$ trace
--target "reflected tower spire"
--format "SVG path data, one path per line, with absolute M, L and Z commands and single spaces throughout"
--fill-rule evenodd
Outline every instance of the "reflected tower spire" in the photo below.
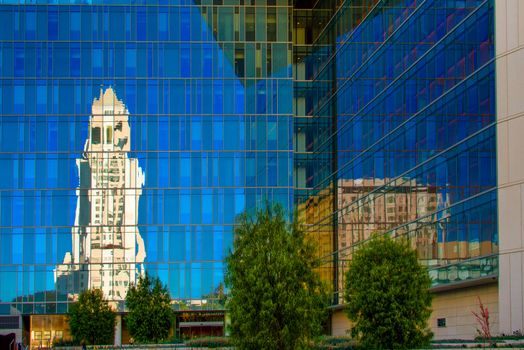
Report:
M 143 272 L 143 263 L 146 256 L 144 242 L 137 227 L 138 219 L 138 204 L 145 178 L 144 173 L 138 163 L 138 159 L 128 157 L 131 142 L 129 121 L 129 113 L 123 101 L 118 99 L 113 89 L 110 87 L 105 90 L 101 89 L 99 98 L 94 98 L 89 126 L 89 134 L 85 144 L 83 156 L 76 161 L 79 173 L 79 186 L 77 190 L 77 202 L 75 225 L 72 231 L 72 253 L 66 253 L 63 265 L 56 269 L 57 288 L 61 291 L 67 290 L 67 294 L 75 294 L 86 288 L 100 288 L 109 300 L 124 301 L 129 284 L 135 282 L 138 274 Z

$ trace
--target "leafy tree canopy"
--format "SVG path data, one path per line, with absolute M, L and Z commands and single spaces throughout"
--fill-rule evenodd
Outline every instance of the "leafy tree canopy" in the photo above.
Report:
M 99 289 L 89 289 L 80 293 L 78 301 L 71 306 L 68 314 L 70 331 L 75 343 L 95 344 L 99 345 L 104 344 L 113 344 L 114 338 L 115 319 L 116 315 L 113 310 L 104 299 L 103 292 Z
M 231 316 L 231 337 L 238 349 L 275 349 L 282 350 L 304 348 L 309 340 L 321 331 L 321 324 L 325 314 L 327 295 L 318 275 L 314 270 L 318 265 L 313 246 L 305 241 L 305 235 L 296 221 L 290 224 L 286 220 L 286 215 L 281 207 L 268 205 L 254 215 L 242 214 L 237 221 L 233 251 L 227 258 L 226 283 L 230 290 L 227 308 Z
M 126 298 L 126 305 L 129 312 L 125 319 L 129 331 L 135 342 L 142 343 L 157 343 L 168 338 L 174 316 L 170 303 L 171 299 L 168 290 L 161 282 L 158 277 L 152 279 L 148 274 L 141 276 L 137 284 L 130 286 Z
M 431 281 L 426 268 L 420 265 L 415 251 L 404 241 L 394 240 L 388 237 L 379 237 L 375 236 L 356 251 L 351 262 L 346 276 L 345 293 L 345 299 L 347 303 L 347 314 L 354 323 L 352 333 L 366 348 L 383 349 L 400 349 L 415 348 L 426 345 L 430 340 L 432 335 L 427 326 L 427 321 L 431 314 L 431 296 L 429 292 Z

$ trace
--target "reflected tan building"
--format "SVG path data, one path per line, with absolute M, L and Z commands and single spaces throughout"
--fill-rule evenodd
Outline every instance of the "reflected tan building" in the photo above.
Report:
M 373 233 L 383 233 L 392 230 L 392 236 L 406 238 L 417 253 L 419 258 L 425 265 L 432 266 L 438 265 L 438 259 L 442 252 L 443 243 L 438 243 L 438 227 L 436 209 L 442 208 L 445 200 L 443 195 L 437 192 L 435 187 L 418 185 L 414 179 L 399 179 L 395 182 L 388 179 L 340 179 L 338 183 L 337 193 L 338 215 L 337 249 L 339 253 L 338 266 L 338 290 L 343 291 L 345 282 L 345 276 L 350 263 L 352 254 L 358 244 L 370 238 Z M 342 294 L 338 302 L 343 303 Z M 384 187 L 387 182 L 390 186 Z
M 144 242 L 137 227 L 138 213 L 138 204 L 145 178 L 144 173 L 138 163 L 138 159 L 128 158 L 131 142 L 129 120 L 129 112 L 123 102 L 117 98 L 114 90 L 110 87 L 104 91 L 101 89 L 99 98 L 93 101 L 89 130 L 89 136 L 85 144 L 83 157 L 77 160 L 80 182 L 77 192 L 78 197 L 74 227 L 72 231 L 72 252 L 66 253 L 63 264 L 57 267 L 55 274 L 58 290 L 71 291 L 75 294 L 87 288 L 99 288 L 110 301 L 124 301 L 129 285 L 135 282 L 139 273 L 143 272 L 142 264 L 146 256 Z
M 438 206 L 442 207 L 443 198 L 442 194 L 437 192 L 435 187 L 423 186 L 418 186 L 415 180 L 409 179 L 399 179 L 398 184 L 390 185 L 384 191 L 384 185 L 393 183 L 388 179 L 340 179 L 338 183 L 338 235 L 338 250 L 343 250 L 369 238 L 373 233 L 384 232 L 420 218 L 416 224 L 420 227 L 423 222 L 434 223 L 424 227 L 422 231 L 412 237 L 408 235 L 413 246 L 417 249 L 420 259 L 425 260 L 438 259 L 437 238 L 437 226 L 434 215 L 428 215 L 434 213 Z M 408 226 L 404 230 L 411 231 L 412 227 Z
M 418 185 L 415 180 L 399 179 L 396 186 L 388 179 L 339 179 L 337 182 L 336 197 L 331 185 L 306 199 L 298 208 L 299 219 L 306 224 L 308 235 L 314 242 L 319 256 L 323 262 L 320 272 L 324 281 L 331 281 L 334 272 L 333 257 L 333 249 L 338 252 L 337 289 L 342 290 L 346 271 L 354 249 L 359 243 L 368 239 L 374 233 L 381 233 L 393 230 L 395 236 L 406 237 L 417 252 L 419 257 L 427 266 L 439 265 L 439 259 L 445 258 L 447 249 L 445 242 L 438 242 L 437 232 L 445 236 L 446 227 L 438 224 L 436 210 L 445 206 L 446 197 L 437 192 L 435 187 Z M 390 184 L 385 192 L 384 186 L 386 182 Z M 336 211 L 332 210 L 336 201 Z M 446 217 L 446 213 L 439 215 Z M 333 212 L 338 213 L 334 217 Z

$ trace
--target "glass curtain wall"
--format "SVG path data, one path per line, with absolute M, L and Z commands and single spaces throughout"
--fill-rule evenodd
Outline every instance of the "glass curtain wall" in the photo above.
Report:
M 341 301 L 344 276 L 353 251 L 374 232 L 407 238 L 416 249 L 422 262 L 428 266 L 435 286 L 488 276 L 496 275 L 498 243 L 496 193 L 495 102 L 493 1 L 435 1 L 389 0 L 385 1 L 345 1 L 338 4 L 329 23 L 313 45 L 312 54 L 306 57 L 312 83 L 310 125 L 312 160 L 306 178 L 310 180 L 309 201 L 316 203 L 327 197 L 330 207 L 325 211 L 321 205 L 311 205 L 312 231 L 320 234 L 326 225 L 333 228 L 333 251 L 324 258 L 334 266 L 335 301 Z
M 161 279 L 181 309 L 224 308 L 215 298 L 223 292 L 224 258 L 232 245 L 235 216 L 268 200 L 282 203 L 287 209 L 293 205 L 292 98 L 290 7 L 287 0 L 211 0 L 133 1 L 51 1 L 36 5 L 17 1 L 0 1 L 0 196 L 0 314 L 26 314 L 65 313 L 83 288 L 99 287 L 121 311 L 128 286 L 146 272 Z

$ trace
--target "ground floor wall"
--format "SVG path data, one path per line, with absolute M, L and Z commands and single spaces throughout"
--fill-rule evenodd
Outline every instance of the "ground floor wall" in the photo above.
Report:
M 20 342 L 29 349 L 46 349 L 51 348 L 58 342 L 67 342 L 71 340 L 67 316 L 62 314 L 48 314 L 44 315 L 8 316 L 11 318 L 22 321 L 17 321 L 18 328 L 10 329 L 1 327 L 6 321 L 0 323 L 0 335 L 15 333 L 15 339 L 14 343 Z M 183 339 L 206 336 L 223 336 L 225 329 L 225 312 L 222 310 L 187 310 L 187 311 L 175 311 L 175 321 L 169 337 L 185 338 Z M 129 344 L 133 342 L 126 324 L 124 314 L 118 314 L 116 318 L 114 345 Z
M 499 247 L 499 269 L 500 283 L 499 287 L 500 333 L 508 334 L 524 331 L 524 167 L 523 157 L 524 143 L 524 28 L 524 0 L 495 0 L 495 24 L 497 95 L 497 160 Z
M 432 305 L 433 311 L 429 321 L 429 324 L 436 340 L 451 339 L 474 339 L 477 335 L 477 328 L 481 328 L 472 312 L 479 311 L 479 297 L 484 306 L 488 308 L 492 335 L 498 335 L 499 331 L 498 306 L 498 283 L 494 283 L 471 287 L 454 289 L 435 293 Z M 333 311 L 331 319 L 332 336 L 342 336 L 349 335 L 351 324 L 342 308 Z
M 480 312 L 479 299 L 489 312 L 489 318 L 491 331 L 492 335 L 498 335 L 499 331 L 498 287 L 497 282 L 492 284 L 463 288 L 440 292 L 435 294 L 432 305 L 433 312 L 429 322 L 431 328 L 434 334 L 434 339 L 438 340 L 449 339 L 474 339 L 477 335 L 477 329 L 481 328 L 472 312 Z

